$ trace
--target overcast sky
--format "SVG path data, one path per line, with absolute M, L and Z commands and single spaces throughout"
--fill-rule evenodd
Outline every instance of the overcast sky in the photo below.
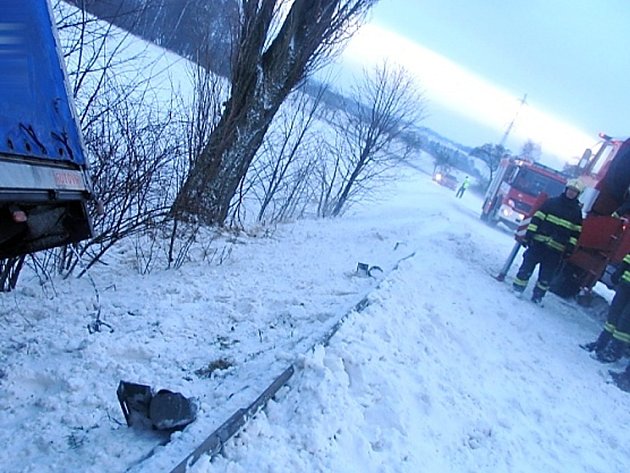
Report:
M 424 124 L 452 139 L 471 146 L 500 141 L 509 123 L 517 115 L 516 122 L 507 144 L 513 151 L 518 151 L 523 141 L 528 137 L 542 144 L 543 151 L 565 159 L 579 155 L 585 147 L 595 142 L 599 130 L 618 137 L 630 136 L 630 120 L 625 109 L 630 102 L 629 74 L 630 70 L 630 36 L 627 29 L 630 24 L 630 4 L 625 0 L 512 0 L 508 2 L 488 0 L 381 0 L 372 13 L 372 21 L 352 42 L 346 55 L 352 60 L 363 63 L 378 59 L 380 54 L 395 58 L 419 77 L 430 102 L 430 115 Z M 519 108 L 519 102 L 526 93 L 527 105 Z

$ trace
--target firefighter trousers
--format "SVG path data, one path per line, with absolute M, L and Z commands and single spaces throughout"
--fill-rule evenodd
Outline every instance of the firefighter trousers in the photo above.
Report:
M 613 337 L 623 342 L 630 343 L 630 284 L 621 282 L 617 287 L 616 291 L 610 306 L 607 319 L 604 330 L 612 333 Z
M 538 280 L 534 288 L 532 298 L 540 300 L 545 295 L 556 272 L 559 267 L 562 260 L 562 254 L 559 252 L 542 243 L 534 242 L 528 247 L 523 256 L 523 261 L 519 269 L 513 284 L 515 289 L 521 292 L 525 290 L 529 280 L 537 265 L 539 265 L 538 274 Z

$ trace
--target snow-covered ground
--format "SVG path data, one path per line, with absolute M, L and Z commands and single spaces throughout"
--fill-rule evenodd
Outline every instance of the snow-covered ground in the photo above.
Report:
M 203 457 L 190 469 L 195 472 L 621 472 L 630 469 L 626 427 L 630 422 L 629 395 L 608 382 L 608 368 L 623 369 L 625 361 L 612 366 L 601 365 L 577 346 L 598 334 L 602 316 L 548 295 L 542 308 L 514 295 L 490 276 L 501 267 L 514 242 L 508 233 L 485 225 L 478 218 L 481 202 L 473 193 L 456 200 L 453 192 L 435 184 L 427 173 L 411 167 L 402 169 L 396 186 L 340 219 L 300 221 L 248 236 L 228 235 L 207 245 L 215 258 L 203 258 L 201 251 L 178 271 L 155 269 L 144 277 L 134 270 L 138 260 L 131 241 L 90 271 L 91 278 L 59 280 L 41 285 L 33 272 L 25 271 L 16 292 L 0 294 L 0 445 L 1 472 L 168 472 L 239 408 L 249 405 L 276 376 L 292 363 L 298 369 L 287 385 L 212 461 Z M 184 393 L 199 400 L 198 420 L 170 438 L 126 426 L 115 393 L 120 379 Z M 361 312 L 351 312 L 327 347 L 309 348 L 366 295 L 370 304 Z M 355 271 L 358 261 L 383 268 L 372 277 L 360 277 Z M 87 327 L 97 315 L 111 327 L 90 334 Z M 209 373 L 212 364 L 226 367 Z

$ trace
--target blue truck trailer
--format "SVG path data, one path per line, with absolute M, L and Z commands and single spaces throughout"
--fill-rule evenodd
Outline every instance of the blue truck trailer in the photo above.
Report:
M 37 251 L 80 241 L 90 237 L 92 230 L 86 202 L 93 197 L 86 156 L 49 0 L 0 0 L 0 259 L 14 258 Z

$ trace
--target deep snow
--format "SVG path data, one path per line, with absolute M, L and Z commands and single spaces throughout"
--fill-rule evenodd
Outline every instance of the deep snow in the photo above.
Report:
M 16 292 L 0 294 L 1 357 L 0 398 L 0 470 L 10 472 L 119 471 L 168 472 L 237 409 L 246 406 L 291 362 L 299 369 L 284 389 L 212 462 L 203 457 L 191 470 L 197 472 L 442 472 L 504 471 L 519 472 L 627 472 L 630 458 L 626 443 L 630 395 L 608 383 L 608 368 L 622 369 L 626 361 L 610 366 L 600 364 L 577 346 L 598 335 L 602 311 L 588 311 L 549 294 L 542 308 L 518 298 L 490 276 L 500 268 L 514 241 L 506 231 L 484 225 L 478 218 L 481 201 L 469 191 L 461 200 L 429 179 L 430 157 L 424 156 L 412 167 L 401 169 L 396 186 L 338 219 L 297 221 L 257 235 L 230 235 L 200 246 L 193 260 L 177 271 L 157 269 L 139 276 L 133 242 L 129 242 L 90 271 L 91 278 L 59 280 L 42 284 L 32 272 L 24 273 Z M 200 400 L 199 419 L 162 446 L 160 434 L 127 428 L 114 393 L 120 379 L 178 391 Z M 364 311 L 351 313 L 327 347 L 308 348 L 367 294 L 370 304 Z M 355 271 L 358 261 L 382 267 L 376 278 L 359 277 Z M 90 334 L 86 328 L 100 310 L 100 317 L 113 328 Z M 207 376 L 194 373 L 219 359 L 231 366 Z M 201 248 L 217 250 L 214 259 L 203 259 Z
M 462 199 L 431 181 L 432 158 L 423 154 L 411 166 L 400 169 L 395 185 L 352 209 L 343 219 L 305 220 L 242 234 L 201 235 L 181 270 L 165 270 L 165 246 L 137 238 L 119 245 L 82 279 L 44 281 L 30 268 L 24 271 L 17 290 L 0 296 L 0 472 L 168 472 L 238 409 L 249 405 L 274 378 L 292 363 L 297 371 L 284 389 L 211 461 L 202 457 L 191 470 L 197 472 L 577 472 L 622 472 L 630 468 L 626 431 L 629 395 L 608 382 L 608 368 L 623 369 L 625 362 L 605 367 L 577 346 L 594 338 L 601 328 L 603 307 L 591 312 L 549 294 L 542 308 L 514 297 L 507 285 L 493 279 L 514 244 L 509 232 L 479 222 L 480 199 L 468 191 Z M 173 390 L 197 399 L 200 409 L 197 421 L 173 436 L 126 427 L 115 393 L 120 379 Z M 174 64 L 187 68 L 181 59 L 150 46 L 146 52 L 155 56 L 150 69 L 168 71 L 170 80 L 150 86 L 155 93 L 176 83 L 185 90 L 185 73 L 171 70 Z M 344 316 L 345 322 L 326 347 L 313 345 Z M 371 278 L 361 277 L 355 271 L 359 262 L 383 268 Z M 97 315 L 105 324 L 100 332 L 89 333 Z M 360 313 L 351 310 L 365 296 L 370 304 Z M 138 274 L 147 264 L 153 269 L 147 275 Z M 146 48 L 130 38 L 133 50 Z

